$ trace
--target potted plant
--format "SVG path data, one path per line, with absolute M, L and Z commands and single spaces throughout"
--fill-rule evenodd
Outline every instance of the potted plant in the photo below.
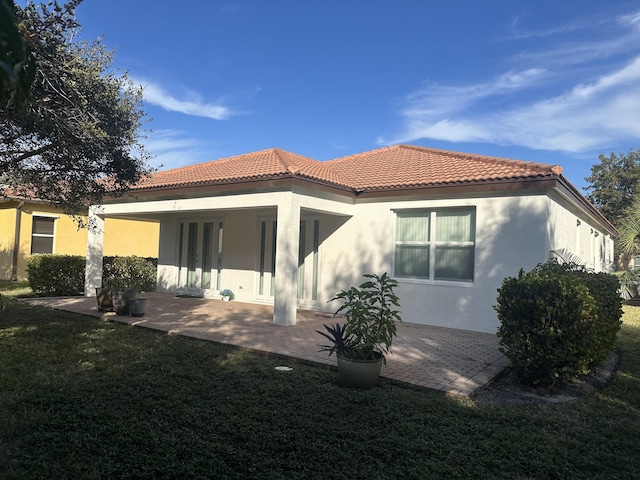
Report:
M 129 288 L 115 288 L 111 290 L 111 294 L 114 312 L 118 315 L 129 315 L 130 311 L 130 301 L 136 298 L 137 292 L 135 289 Z
M 96 298 L 99 311 L 104 312 L 113 311 L 113 307 L 111 289 L 107 287 L 98 287 L 95 289 L 96 293 Z
M 386 363 L 386 354 L 390 353 L 391 344 L 397 333 L 396 321 L 401 321 L 400 311 L 393 307 L 400 307 L 398 298 L 393 291 L 399 283 L 385 273 L 380 276 L 373 274 L 364 275 L 369 280 L 356 287 L 341 291 L 329 301 L 340 300 L 344 302 L 333 315 L 344 314 L 345 322 L 341 326 L 339 322 L 334 326 L 324 325 L 327 332 L 317 331 L 330 341 L 330 345 L 321 345 L 322 351 L 328 351 L 330 356 L 335 352 L 337 356 L 338 369 L 342 382 L 347 385 L 359 388 L 371 388 L 377 384 L 382 363 Z
M 234 299 L 235 297 L 235 295 L 233 291 L 229 289 L 223 289 L 220 293 L 224 301 L 229 301 Z
M 131 256 L 129 257 L 115 257 L 105 260 L 103 272 L 103 281 L 106 286 L 110 287 L 113 306 L 113 310 L 119 315 L 144 316 L 148 299 L 143 297 L 138 297 L 137 294 L 155 289 L 155 267 L 142 257 Z

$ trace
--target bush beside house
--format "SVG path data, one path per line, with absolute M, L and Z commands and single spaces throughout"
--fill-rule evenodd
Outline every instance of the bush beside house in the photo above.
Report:
M 119 257 L 103 257 L 103 273 L 102 286 L 108 288 L 133 289 L 139 292 L 144 292 L 155 291 L 157 280 L 157 258 L 146 258 L 135 256 Z
M 495 307 L 501 324 L 497 333 L 503 353 L 508 357 L 515 372 L 524 383 L 546 386 L 586 373 L 606 359 L 615 346 L 616 336 L 621 324 L 622 310 L 618 279 L 607 273 L 594 273 L 577 264 L 560 264 L 555 260 L 549 260 L 526 274 L 522 269 L 517 278 L 509 277 L 503 281 Z
M 35 294 L 42 296 L 58 296 L 81 295 L 84 290 L 86 258 L 82 256 L 44 254 L 31 257 L 27 264 L 27 271 L 30 287 Z M 111 288 L 131 288 L 139 292 L 154 291 L 156 287 L 157 259 L 133 256 L 125 257 L 103 257 L 103 286 Z
M 63 255 L 43 254 L 30 257 L 27 263 L 27 274 L 30 286 L 33 292 L 42 296 L 61 296 L 78 295 L 82 294 L 84 287 L 85 266 L 86 264 L 85 257 L 74 255 Z

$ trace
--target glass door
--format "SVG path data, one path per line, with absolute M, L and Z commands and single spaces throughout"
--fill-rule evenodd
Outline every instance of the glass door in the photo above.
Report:
M 209 290 L 218 290 L 220 286 L 220 281 L 222 265 L 222 246 L 223 222 L 214 220 L 189 220 L 181 223 L 179 229 L 179 250 L 178 254 L 179 266 L 179 288 L 187 293 L 202 295 Z
M 277 223 L 275 219 L 271 218 L 267 218 L 259 220 L 259 231 L 258 240 L 259 244 L 258 261 L 258 275 L 257 296 L 260 298 L 273 298 L 275 289 L 275 272 Z
M 297 298 L 303 305 L 318 300 L 318 282 L 320 221 L 316 218 L 303 218 L 300 222 L 300 230 L 297 269 Z M 258 231 L 258 257 L 257 298 L 273 299 L 275 287 L 275 267 L 277 222 L 274 218 L 264 218 L 259 220 Z

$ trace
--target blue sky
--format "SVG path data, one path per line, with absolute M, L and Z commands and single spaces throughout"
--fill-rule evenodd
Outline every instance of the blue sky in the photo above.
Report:
M 623 153 L 640 148 L 640 2 L 632 1 L 553 0 L 451 1 L 446 2 L 362 0 L 269 0 L 237 1 L 85 0 L 76 11 L 85 39 L 101 36 L 103 44 L 116 52 L 113 66 L 145 86 L 146 113 L 152 118 L 145 146 L 156 157 L 151 164 L 171 168 L 274 147 L 278 147 L 322 161 L 394 144 L 404 143 L 562 165 L 569 180 L 581 189 L 600 153 Z

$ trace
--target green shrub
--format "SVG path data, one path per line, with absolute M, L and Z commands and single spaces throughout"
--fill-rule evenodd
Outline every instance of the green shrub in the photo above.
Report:
M 616 345 L 617 333 L 620 329 L 622 322 L 622 299 L 619 293 L 620 283 L 616 276 L 605 273 L 592 273 L 584 271 L 578 271 L 574 273 L 585 283 L 596 303 L 597 309 L 597 321 L 590 336 L 592 353 L 591 367 L 597 366 L 607 358 Z
M 573 263 L 561 264 L 554 260 L 538 265 L 534 271 L 549 275 L 571 275 L 580 280 L 589 290 L 590 294 L 596 302 L 596 311 L 597 319 L 593 326 L 593 330 L 589 334 L 589 339 L 591 343 L 590 352 L 590 367 L 596 366 L 606 359 L 615 346 L 616 336 L 622 322 L 622 299 L 619 292 L 620 288 L 619 279 L 615 276 L 604 272 L 596 273 L 580 265 Z
M 104 257 L 103 262 L 103 286 L 115 289 L 134 289 L 140 292 L 151 291 L 155 291 L 157 280 L 157 259 L 134 256 L 129 256 L 125 257 Z
M 616 334 L 620 327 L 622 311 L 618 280 L 610 274 L 591 272 L 576 264 L 560 264 L 552 260 L 538 266 L 528 274 L 521 270 L 517 278 L 507 277 L 500 288 L 496 308 L 501 324 L 497 334 L 500 339 L 501 350 L 506 354 L 520 379 L 525 383 L 549 386 L 560 380 L 571 378 L 590 371 L 592 367 L 602 362 L 615 346 Z
M 30 286 L 34 293 L 41 296 L 59 296 L 78 295 L 82 294 L 84 290 L 85 274 L 85 257 L 81 256 L 44 254 L 31 257 L 27 263 L 27 273 Z

